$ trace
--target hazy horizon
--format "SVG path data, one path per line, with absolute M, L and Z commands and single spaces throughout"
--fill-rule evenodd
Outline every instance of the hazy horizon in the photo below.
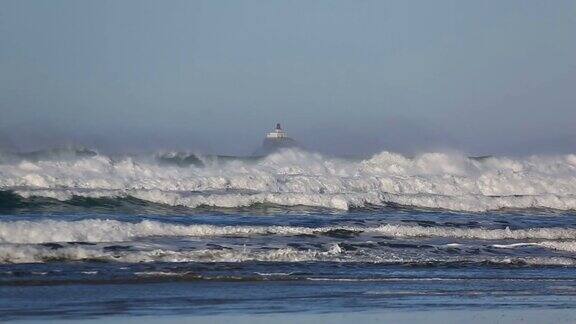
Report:
M 452 149 L 472 155 L 497 154 L 559 154 L 576 152 L 576 41 L 576 2 L 498 1 L 467 2 L 455 1 L 217 1 L 62 1 L 0 0 L 0 148 L 24 150 L 75 144 L 107 151 L 132 151 L 173 149 L 222 154 L 245 155 L 252 153 L 278 121 L 289 134 L 310 149 L 331 154 L 366 155 L 386 150 L 409 154 Z

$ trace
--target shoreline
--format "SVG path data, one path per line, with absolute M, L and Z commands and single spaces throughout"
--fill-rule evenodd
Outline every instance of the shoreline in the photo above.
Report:
M 364 323 L 436 323 L 440 324 L 449 323 L 505 323 L 515 322 L 526 323 L 576 323 L 576 309 L 551 309 L 515 309 L 473 310 L 462 309 L 454 310 L 420 310 L 416 311 L 398 310 L 386 310 L 359 312 L 331 313 L 277 313 L 269 314 L 207 315 L 192 316 L 188 315 L 178 316 L 171 315 L 161 316 L 117 316 L 86 319 L 73 318 L 69 319 L 45 319 L 17 320 L 13 321 L 22 324 L 45 323 L 82 323 L 86 324 L 109 323 L 147 324 L 152 323 L 177 324 L 184 323 L 220 323 L 224 324 L 233 323 L 243 324 L 288 323 L 349 323 L 353 321 Z

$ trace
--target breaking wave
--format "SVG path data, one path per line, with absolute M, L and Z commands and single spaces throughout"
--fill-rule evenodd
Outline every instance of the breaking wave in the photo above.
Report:
M 22 156 L 0 159 L 0 190 L 9 191 L 23 197 L 47 197 L 63 201 L 79 197 L 97 198 L 101 197 L 114 198 L 131 197 L 154 203 L 195 208 L 203 206 L 234 208 L 263 204 L 319 207 L 343 210 L 371 205 L 398 205 L 475 212 L 504 209 L 543 209 L 576 210 L 576 155 L 550 156 L 534 156 L 520 159 L 503 157 L 469 158 L 457 154 L 429 153 L 411 158 L 389 152 L 383 152 L 367 159 L 348 159 L 329 157 L 314 153 L 293 149 L 280 151 L 263 158 L 238 158 L 210 157 L 180 153 L 164 153 L 151 156 L 107 156 L 91 151 L 80 151 L 73 154 L 53 153 L 47 155 L 37 154 L 33 158 Z M 5 200 L 0 199 L 0 204 L 7 204 Z
M 0 222 L 0 263 L 35 263 L 81 261 L 120 262 L 126 263 L 157 262 L 326 262 L 404 264 L 412 266 L 423 266 L 448 263 L 463 263 L 507 265 L 550 266 L 576 266 L 576 261 L 571 255 L 576 252 L 576 228 L 544 227 L 520 229 L 468 228 L 445 226 L 430 226 L 397 224 L 314 226 L 238 225 L 181 224 L 147 220 L 131 222 L 108 219 L 88 219 L 72 221 L 43 219 L 4 221 Z M 518 248 L 541 248 L 561 255 L 542 254 L 537 250 L 538 255 L 499 253 L 494 250 L 508 250 Z M 248 240 L 257 240 L 258 244 L 244 244 Z
M 293 262 L 321 262 L 407 264 L 411 266 L 430 266 L 436 264 L 454 263 L 459 264 L 467 263 L 478 264 L 549 266 L 576 266 L 576 260 L 569 257 L 464 257 L 459 256 L 449 257 L 418 257 L 402 256 L 392 253 L 361 253 L 345 251 L 336 243 L 325 249 L 298 250 L 290 247 L 271 249 L 229 249 L 223 250 L 203 249 L 186 251 L 157 248 L 138 250 L 129 249 L 117 251 L 110 251 L 98 246 L 65 246 L 56 248 L 36 245 L 18 244 L 2 244 L 0 248 L 0 263 L 39 263 L 63 261 L 91 261 L 133 263 L 150 262 Z
M 465 228 L 449 227 L 432 227 L 416 225 L 406 225 L 386 224 L 372 227 L 356 226 L 316 227 L 286 226 L 220 226 L 200 224 L 190 225 L 182 225 L 146 220 L 135 223 L 114 220 L 88 219 L 77 221 L 61 221 L 51 220 L 29 221 L 14 221 L 0 222 L 0 243 L 36 244 L 56 242 L 122 242 L 131 241 L 137 238 L 158 236 L 211 237 L 244 235 L 245 236 L 270 235 L 321 235 L 341 231 L 352 233 L 362 233 L 382 235 L 393 238 L 428 237 L 437 237 L 467 239 L 496 240 L 512 239 L 516 240 L 533 239 L 559 240 L 576 238 L 576 229 L 555 227 L 551 228 L 508 229 Z

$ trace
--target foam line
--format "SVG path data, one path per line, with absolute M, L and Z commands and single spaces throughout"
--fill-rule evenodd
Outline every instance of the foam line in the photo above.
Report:
M 387 224 L 373 227 L 353 226 L 325 227 L 271 226 L 233 226 L 195 225 L 180 225 L 146 220 L 136 223 L 97 219 L 89 219 L 77 221 L 62 221 L 52 220 L 30 221 L 16 221 L 0 222 L 0 243 L 22 243 L 35 244 L 55 242 L 122 242 L 131 241 L 137 238 L 159 236 L 173 237 L 178 236 L 200 237 L 275 235 L 282 235 L 321 234 L 336 230 L 354 231 L 399 238 L 420 237 L 436 237 L 491 240 L 513 239 L 517 240 L 530 239 L 557 240 L 570 239 L 576 238 L 576 229 L 568 228 L 543 228 L 521 229 L 513 230 L 507 229 L 461 228 L 437 226 L 433 227 Z

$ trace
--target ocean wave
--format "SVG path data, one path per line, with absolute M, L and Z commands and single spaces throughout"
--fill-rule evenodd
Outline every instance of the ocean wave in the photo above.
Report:
M 259 250 L 210 250 L 177 251 L 159 248 L 150 250 L 128 251 L 106 251 L 98 247 L 74 246 L 68 246 L 56 249 L 34 245 L 0 245 L 0 263 L 34 263 L 56 261 L 100 261 L 134 263 L 147 262 L 243 262 L 252 261 L 277 262 L 335 261 L 349 259 L 349 257 L 338 258 L 334 256 L 342 252 L 335 243 L 333 248 L 325 251 L 317 250 L 300 251 L 289 247 L 263 251 Z
M 522 242 L 510 244 L 496 244 L 492 246 L 499 248 L 506 248 L 506 249 L 522 247 L 541 247 L 561 251 L 572 252 L 576 252 L 576 241 L 545 241 L 541 242 Z
M 0 222 L 0 243 L 36 244 L 58 242 L 122 242 L 131 241 L 137 238 L 159 236 L 173 237 L 177 236 L 188 237 L 200 237 L 278 235 L 286 236 L 293 235 L 325 235 L 337 231 L 342 231 L 380 235 L 395 238 L 428 237 L 436 237 L 466 239 L 497 240 L 510 239 L 520 240 L 527 239 L 561 240 L 566 239 L 574 239 L 576 235 L 576 229 L 570 228 L 560 228 L 498 229 L 445 227 L 441 226 L 433 227 L 410 225 L 385 224 L 371 227 L 357 226 L 317 227 L 285 226 L 220 226 L 199 224 L 191 225 L 182 225 L 146 220 L 135 223 L 113 220 L 91 219 L 76 221 L 60 221 L 52 220 L 30 221 L 10 221 Z
M 123 222 L 114 220 L 91 219 L 78 221 L 57 221 L 53 220 L 0 222 L 0 243 L 32 243 L 36 244 L 54 242 L 118 242 L 129 241 L 139 237 L 168 236 L 211 237 L 233 235 L 252 235 L 275 234 L 285 235 L 312 234 L 316 230 L 312 228 L 283 226 L 225 226 L 203 225 L 179 225 L 146 220 L 136 223 Z
M 19 244 L 0 244 L 0 263 L 37 263 L 83 261 L 132 263 L 161 262 L 172 263 L 195 262 L 213 263 L 218 262 L 325 262 L 354 263 L 393 264 L 430 267 L 436 265 L 440 266 L 449 265 L 483 265 L 542 266 L 576 266 L 576 259 L 564 257 L 472 257 L 449 256 L 439 257 L 404 257 L 391 253 L 361 253 L 345 251 L 336 243 L 325 249 L 307 250 L 299 250 L 289 247 L 263 250 L 257 249 L 235 249 L 218 250 L 206 249 L 186 251 L 158 248 L 143 250 L 130 250 L 110 251 L 97 246 L 68 246 L 56 248 L 37 245 Z
M 356 207 L 390 204 L 461 211 L 479 212 L 509 208 L 518 209 L 538 208 L 564 210 L 576 210 L 576 155 L 550 156 L 535 156 L 519 159 L 503 157 L 469 158 L 457 154 L 429 153 L 410 158 L 395 153 L 383 152 L 368 159 L 360 160 L 335 158 L 298 150 L 284 150 L 260 159 L 211 158 L 187 154 L 167 153 L 151 158 L 128 156 L 114 158 L 99 154 L 78 155 L 74 158 L 26 159 L 0 163 L 0 190 L 9 190 L 24 197 L 37 196 L 67 201 L 75 196 L 88 197 L 132 197 L 156 203 L 194 208 L 205 206 L 232 208 L 263 204 L 322 207 L 345 210 Z

